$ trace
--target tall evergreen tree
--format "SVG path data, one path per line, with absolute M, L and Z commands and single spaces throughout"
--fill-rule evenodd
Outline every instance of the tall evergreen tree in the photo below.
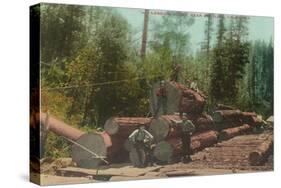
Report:
M 223 99 L 223 83 L 225 71 L 224 63 L 225 58 L 225 54 L 223 44 L 224 44 L 226 28 L 225 27 L 225 19 L 223 15 L 220 15 L 217 27 L 218 27 L 217 32 L 217 40 L 216 45 L 214 49 L 211 70 L 210 89 L 210 94 L 212 102 L 217 101 Z
M 248 18 L 240 16 L 238 17 L 234 17 L 231 22 L 229 32 L 230 33 L 225 43 L 225 49 L 227 53 L 227 66 L 226 70 L 228 74 L 227 74 L 225 78 L 224 89 L 224 94 L 227 99 L 231 102 L 235 102 L 238 92 L 238 81 L 242 79 L 244 75 L 245 71 L 245 66 L 249 61 L 249 44 L 247 40 L 248 32 Z
M 206 15 L 205 28 L 205 37 L 202 47 L 203 50 L 206 51 L 206 54 L 208 58 L 209 56 L 211 45 L 212 36 L 213 30 L 213 14 L 208 14 Z

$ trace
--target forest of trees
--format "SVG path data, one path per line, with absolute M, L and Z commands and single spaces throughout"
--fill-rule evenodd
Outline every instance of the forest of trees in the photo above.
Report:
M 273 114 L 273 41 L 249 40 L 248 17 L 240 16 L 226 17 L 222 15 L 205 14 L 204 38 L 201 44 L 201 48 L 194 53 L 191 52 L 190 38 L 198 33 L 192 33 L 188 30 L 196 21 L 192 16 L 179 12 L 172 12 L 168 13 L 154 23 L 153 33 L 147 42 L 147 49 L 144 59 L 140 54 L 140 46 L 135 48 L 134 32 L 127 20 L 115 9 L 98 7 L 66 5 L 41 4 L 39 8 L 41 19 L 41 85 L 42 109 L 73 125 L 85 130 L 102 129 L 105 121 L 112 116 L 146 116 L 149 112 L 149 94 L 151 85 L 156 81 L 170 78 L 173 62 L 181 64 L 180 82 L 187 85 L 189 80 L 196 81 L 200 89 L 208 96 L 206 110 L 210 111 L 217 102 L 235 106 L 246 111 L 255 111 L 265 117 Z M 62 139 L 50 135 L 48 139 L 49 147 L 47 155 L 58 156 L 67 155 L 66 146 Z

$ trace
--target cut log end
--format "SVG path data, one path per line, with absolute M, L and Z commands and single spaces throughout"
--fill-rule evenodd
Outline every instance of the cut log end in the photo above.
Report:
M 252 152 L 249 154 L 249 161 L 251 165 L 259 165 L 261 157 L 260 153 L 256 151 Z
M 73 161 L 77 164 L 78 167 L 87 168 L 97 168 L 103 161 L 98 157 L 102 157 L 106 156 L 106 145 L 103 138 L 100 134 L 92 133 L 88 133 L 90 134 L 85 134 L 80 137 L 76 142 L 81 145 L 85 147 L 83 148 L 79 146 L 74 144 L 72 147 L 72 157 Z M 87 152 L 85 148 L 95 153 L 98 156 L 96 156 L 92 154 L 88 151 Z
M 116 122 L 114 117 L 112 117 L 108 119 L 105 123 L 104 128 L 106 132 L 110 135 L 113 135 L 117 133 L 119 128 L 118 124 L 116 123 L 118 122 Z
M 149 130 L 154 137 L 155 141 L 158 142 L 159 142 L 165 139 L 167 136 L 169 132 L 169 124 L 165 119 L 161 118 L 156 118 L 158 119 L 153 119 L 151 122 L 151 124 Z
M 155 148 L 153 152 L 154 157 L 158 160 L 164 162 L 170 162 L 172 159 L 173 153 L 173 149 L 171 145 L 167 142 L 166 141 L 162 141 L 158 143 Z

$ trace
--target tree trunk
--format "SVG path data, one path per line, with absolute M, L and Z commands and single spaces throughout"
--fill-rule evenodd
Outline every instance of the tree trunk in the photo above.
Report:
M 151 121 L 151 118 L 135 117 L 110 117 L 105 123 L 104 128 L 106 132 L 110 135 L 115 135 L 115 134 L 119 136 L 127 139 L 130 134 L 135 130 L 142 126 L 148 127 Z
M 181 132 L 182 130 L 181 126 L 176 123 L 182 121 L 179 115 L 164 115 L 160 117 L 152 120 L 150 125 L 149 130 L 154 137 L 157 143 L 158 142 L 163 141 L 163 140 L 171 138 L 180 137 Z M 212 119 L 209 115 L 188 115 L 187 113 L 187 118 L 192 121 L 192 122 L 195 126 L 195 132 L 200 132 L 208 130 L 215 129 L 215 125 Z
M 217 110 L 235 110 L 235 108 L 234 107 L 222 104 L 217 104 L 216 109 Z
M 169 162 L 173 160 L 174 159 L 179 158 L 182 154 L 182 139 L 178 137 L 174 138 L 170 138 L 164 141 L 159 142 L 156 146 L 153 154 L 155 158 L 161 161 L 165 162 Z M 191 142 L 190 149 L 191 147 L 191 152 L 196 152 L 205 148 L 211 146 L 216 143 L 217 143 L 218 139 L 218 132 L 214 131 L 207 131 L 205 132 L 196 134 L 191 137 Z
M 227 122 L 234 121 L 239 121 L 242 115 L 242 112 L 239 110 L 218 110 L 214 112 L 213 117 L 214 121 L 217 123 Z
M 265 162 L 267 158 L 271 153 L 273 149 L 273 135 L 270 135 L 257 149 L 249 154 L 249 161 L 251 165 L 260 165 L 264 162 Z
M 85 132 L 79 130 L 51 116 L 47 116 L 47 114 L 45 113 L 40 113 L 40 121 L 41 125 L 44 125 L 46 130 L 49 130 L 53 132 L 59 136 L 63 136 L 69 139 L 74 140 L 78 140 Z
M 206 96 L 199 91 L 197 92 L 181 84 L 177 83 L 178 82 L 168 81 L 170 82 L 166 82 L 167 98 L 167 114 L 173 114 L 177 112 L 180 112 L 190 114 L 201 114 L 203 111 Z M 160 85 L 159 83 L 155 83 L 153 86 L 152 91 L 152 95 L 153 95 L 150 100 L 151 105 L 152 104 L 156 104 L 157 102 L 158 101 L 153 101 L 153 99 L 157 99 L 156 93 Z M 163 113 L 160 109 L 159 115 L 163 115 Z
M 241 126 L 233 128 L 229 128 L 221 131 L 219 134 L 219 140 L 226 140 L 242 134 L 248 133 L 251 129 L 250 125 L 246 124 L 244 124 Z

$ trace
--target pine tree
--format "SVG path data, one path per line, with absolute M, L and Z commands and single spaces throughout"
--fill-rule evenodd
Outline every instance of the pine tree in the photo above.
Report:
M 225 38 L 225 31 L 226 33 L 225 25 L 224 21 L 225 19 L 223 15 L 220 15 L 219 18 L 218 26 L 217 39 L 216 45 L 214 49 L 211 70 L 210 90 L 210 94 L 212 102 L 217 101 L 223 99 L 223 83 L 225 71 L 224 70 L 224 59 L 225 54 L 224 50 L 223 45 Z
M 206 54 L 208 58 L 209 56 L 211 45 L 212 36 L 213 28 L 213 15 L 211 14 L 207 14 L 206 17 L 207 18 L 205 22 L 205 38 L 202 46 L 202 50 L 206 51 Z
M 238 88 L 238 83 L 243 77 L 245 73 L 245 66 L 249 61 L 249 43 L 247 42 L 248 28 L 247 26 L 248 22 L 248 18 L 240 16 L 241 17 L 236 17 L 232 19 L 230 26 L 229 33 L 228 37 L 225 43 L 225 48 L 227 55 L 226 68 L 227 74 L 225 78 L 224 89 L 224 94 L 227 99 L 231 102 L 236 102 L 239 86 Z

